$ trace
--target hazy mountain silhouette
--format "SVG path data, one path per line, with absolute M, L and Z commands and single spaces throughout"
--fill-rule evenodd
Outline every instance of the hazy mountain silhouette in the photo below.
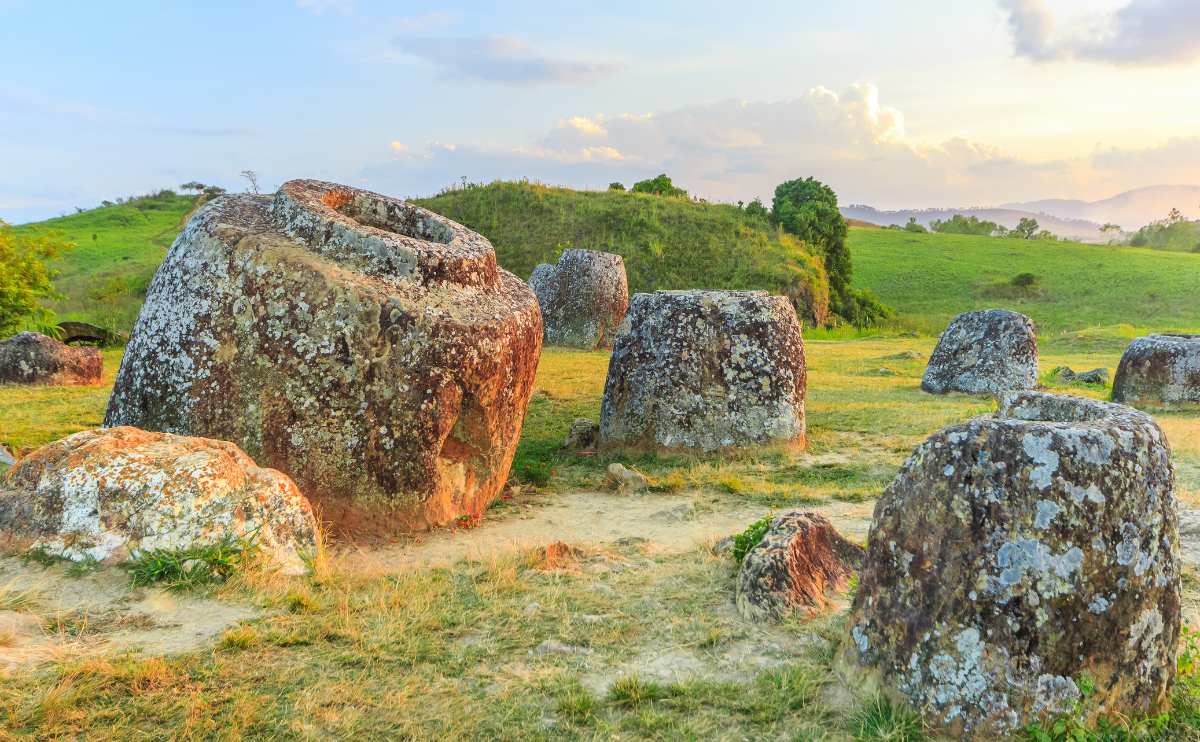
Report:
M 1058 236 L 1087 241 L 1107 241 L 1107 237 L 1100 233 L 1100 223 L 1077 219 L 1065 219 L 1043 213 L 1005 208 L 939 208 L 887 211 L 864 205 L 851 205 L 841 208 L 842 215 L 849 219 L 856 219 L 883 226 L 892 225 L 903 226 L 912 217 L 927 228 L 933 220 L 945 220 L 956 214 L 975 216 L 981 220 L 991 221 L 1010 229 L 1015 227 L 1023 217 L 1031 217 L 1037 220 L 1041 229 L 1046 229 Z
M 1127 231 L 1133 231 L 1153 221 L 1164 218 L 1172 208 L 1177 208 L 1185 215 L 1193 219 L 1200 218 L 1200 186 L 1152 186 L 1124 192 L 1110 198 L 1092 202 L 1068 199 L 1050 199 L 1026 202 L 1003 204 L 1001 208 L 1044 213 L 1066 219 L 1080 219 L 1100 223 L 1111 222 L 1119 225 Z

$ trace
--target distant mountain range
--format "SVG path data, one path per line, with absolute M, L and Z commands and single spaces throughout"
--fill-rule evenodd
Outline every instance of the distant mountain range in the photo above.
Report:
M 1127 232 L 1131 232 L 1153 221 L 1164 218 L 1172 208 L 1177 208 L 1190 218 L 1200 218 L 1200 186 L 1152 186 L 1122 193 L 1107 199 L 1092 202 L 1068 199 L 1050 199 L 1006 204 L 990 208 L 940 208 L 886 211 L 863 205 L 854 205 L 841 208 L 843 216 L 881 225 L 905 225 L 911 216 L 927 227 L 932 220 L 945 219 L 958 214 L 995 222 L 1007 228 L 1013 228 L 1024 216 L 1037 219 L 1041 227 L 1059 236 L 1088 241 L 1107 241 L 1100 231 L 1101 225 L 1112 222 L 1120 226 Z
M 1153 221 L 1164 218 L 1172 208 L 1177 208 L 1191 219 L 1200 218 L 1200 186 L 1153 186 L 1125 192 L 1104 200 L 1089 202 L 1080 200 L 1054 199 L 1004 204 L 1000 208 L 1049 214 L 1063 219 L 1077 219 L 1100 223 L 1112 222 L 1119 225 L 1127 231 L 1133 231 Z

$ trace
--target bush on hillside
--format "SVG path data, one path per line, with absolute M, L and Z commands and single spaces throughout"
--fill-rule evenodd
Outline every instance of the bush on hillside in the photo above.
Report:
M 539 262 L 554 262 L 563 249 L 575 247 L 612 252 L 624 256 L 631 292 L 693 288 L 732 289 L 762 289 L 788 296 L 806 323 L 822 325 L 829 321 L 830 287 L 821 259 L 804 243 L 767 221 L 733 205 L 697 203 L 689 200 L 653 198 L 617 192 L 584 192 L 516 182 L 499 182 L 478 188 L 446 192 L 417 202 L 487 236 L 495 247 L 501 266 L 526 277 Z
M 608 186 L 608 191 L 620 191 L 622 192 L 626 190 L 624 185 L 619 182 L 611 182 Z
M 916 233 L 926 233 L 928 230 L 916 220 L 916 217 L 910 217 L 908 221 L 904 227 L 905 231 Z
M 8 225 L 0 220 L 0 265 L 5 267 L 0 273 L 0 337 L 6 337 L 28 324 L 37 327 L 53 325 L 55 315 L 41 303 L 57 297 L 52 282 L 55 273 L 49 266 L 52 260 L 73 246 L 60 235 L 53 233 L 17 233 Z
M 674 186 L 670 177 L 665 174 L 660 174 L 654 178 L 641 181 L 636 183 L 632 186 L 631 191 L 637 193 L 643 193 L 668 197 L 687 198 L 689 193 L 684 189 Z

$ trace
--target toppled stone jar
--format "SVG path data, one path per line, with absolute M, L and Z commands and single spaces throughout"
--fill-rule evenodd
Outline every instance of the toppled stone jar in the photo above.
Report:
M 626 274 L 622 257 L 616 254 L 580 249 L 569 249 L 564 251 L 555 265 L 543 263 L 536 266 L 529 279 L 529 284 L 538 298 L 542 314 L 545 344 L 592 349 L 611 346 L 618 327 L 628 308 L 629 297 Z
M 1038 384 L 1038 355 L 1035 325 L 1029 317 L 1009 310 L 993 309 L 963 313 L 954 318 L 943 333 L 928 362 L 921 386 L 924 391 L 935 394 L 958 392 L 974 394 L 995 394 L 1006 391 L 1032 389 Z
M 66 559 L 118 563 L 152 550 L 178 551 L 213 545 L 229 538 L 255 546 L 262 555 L 289 574 L 305 572 L 304 556 L 316 553 L 317 527 L 309 504 L 288 477 L 277 471 L 260 468 L 232 443 L 149 432 L 127 427 L 79 432 L 43 447 L 26 456 L 0 480 L 0 532 L 29 540 L 32 547 Z
M 654 447 L 681 447 L 710 451 L 726 447 L 771 442 L 803 445 L 805 437 L 805 410 L 806 370 L 801 329 L 794 310 L 786 298 L 756 291 L 720 291 L 690 290 L 635 294 L 617 337 L 608 370 L 601 410 L 600 434 L 602 443 Z
M 1030 723 L 1068 714 L 1089 725 L 1101 717 L 1154 715 L 1167 704 L 1175 672 L 1180 620 L 1180 572 L 1177 515 L 1169 446 L 1152 418 L 1127 407 L 1062 395 L 1027 392 L 1004 394 L 998 415 L 946 428 L 919 445 L 877 503 L 862 574 L 850 618 L 851 636 L 842 660 L 857 682 L 876 683 L 920 709 L 928 723 L 953 737 L 987 740 L 1017 732 Z
M 1200 404 L 1200 335 L 1164 334 L 1136 338 L 1126 350 L 1118 366 L 1113 388 L 1113 401 L 1142 406 L 1162 406 Z
M 324 182 L 301 180 L 286 182 L 274 196 L 240 195 L 222 197 L 201 208 L 185 227 L 154 278 L 123 360 L 105 422 L 234 441 L 257 461 L 289 474 L 336 532 L 378 535 L 447 523 L 462 515 L 477 516 L 497 497 L 508 476 L 531 391 L 543 336 L 536 298 L 523 281 L 497 267 L 494 250 L 485 238 L 427 210 L 381 195 Z
M 103 361 L 100 349 L 93 347 L 72 347 L 40 333 L 24 332 L 0 341 L 0 383 L 38 384 L 49 385 L 95 385 L 101 382 Z

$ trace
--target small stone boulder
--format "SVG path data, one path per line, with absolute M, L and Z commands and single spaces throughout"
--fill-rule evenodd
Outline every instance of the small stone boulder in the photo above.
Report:
M 575 419 L 564 440 L 562 446 L 565 449 L 573 451 L 585 451 L 594 449 L 599 441 L 599 425 L 590 419 L 584 418 Z
M 710 450 L 772 442 L 803 446 L 805 438 L 805 410 L 806 370 L 801 329 L 793 307 L 786 298 L 756 291 L 722 291 L 688 290 L 636 294 L 617 336 L 608 370 L 601 412 L 601 441 L 606 444 Z
M 649 480 L 644 474 L 614 461 L 608 465 L 606 471 L 609 481 L 615 485 L 620 492 L 640 492 L 649 488 Z
M 24 332 L 0 342 L 0 383 L 59 385 L 95 385 L 101 382 L 103 361 L 100 350 L 93 347 L 72 347 L 42 334 L 31 332 Z
M 229 442 L 120 428 L 79 432 L 28 454 L 0 480 L 0 531 L 56 556 L 78 561 L 89 559 L 107 563 L 123 562 L 146 550 L 182 550 L 216 543 L 227 537 L 250 541 L 267 557 L 290 574 L 305 571 L 301 555 L 316 550 L 317 526 L 309 504 L 286 474 L 256 466 L 248 456 Z
M 257 461 L 287 473 L 318 507 L 322 519 L 339 535 L 381 537 L 479 517 L 505 487 L 531 393 L 542 341 L 541 319 L 536 298 L 525 282 L 497 266 L 494 248 L 484 237 L 430 211 L 387 196 L 325 182 L 287 181 L 274 196 L 226 195 L 203 205 L 185 226 L 153 279 L 124 357 L 106 415 L 106 423 L 233 441 Z
M 1055 367 L 1051 374 L 1062 382 L 1069 383 L 1082 383 L 1082 384 L 1103 386 L 1107 384 L 1109 379 L 1109 373 L 1107 369 L 1103 368 L 1096 368 L 1088 371 L 1078 372 L 1066 366 Z
M 1112 396 L 1114 401 L 1133 405 L 1153 407 L 1200 404 L 1200 335 L 1164 334 L 1144 337 L 1134 340 L 1124 353 L 1117 369 Z
M 536 295 L 541 309 L 545 344 L 591 349 L 611 347 L 616 331 L 628 308 L 629 298 L 626 274 L 622 257 L 616 254 L 580 249 L 564 250 L 556 265 L 542 263 L 536 266 L 528 282 Z
M 16 463 L 16 459 L 13 455 L 4 445 L 0 445 L 0 466 L 10 466 Z
M 954 318 L 941 336 L 928 362 L 921 386 L 924 391 L 935 394 L 962 392 L 973 394 L 997 394 L 1004 391 L 1032 389 L 1038 384 L 1038 354 L 1035 325 L 1029 317 L 1009 310 L 993 309 L 963 313 Z
M 738 574 L 735 603 L 742 616 L 755 621 L 778 620 L 796 611 L 817 611 L 829 605 L 828 593 L 845 590 L 854 571 L 861 567 L 864 550 L 842 537 L 825 517 L 811 512 L 791 511 L 774 517 L 764 538 L 746 554 Z
M 919 445 L 877 503 L 866 556 L 850 618 L 851 638 L 842 660 L 857 684 L 877 685 L 916 706 L 930 725 L 958 739 L 992 739 L 1018 733 L 1028 724 L 1066 714 L 1089 726 L 1102 717 L 1154 715 L 1169 703 L 1180 627 L 1180 557 L 1170 449 L 1161 430 L 1149 416 L 1127 407 L 1065 395 L 1015 391 L 1001 396 L 999 414 L 946 428 Z M 1092 689 L 1087 694 L 1079 683 L 1086 677 Z

